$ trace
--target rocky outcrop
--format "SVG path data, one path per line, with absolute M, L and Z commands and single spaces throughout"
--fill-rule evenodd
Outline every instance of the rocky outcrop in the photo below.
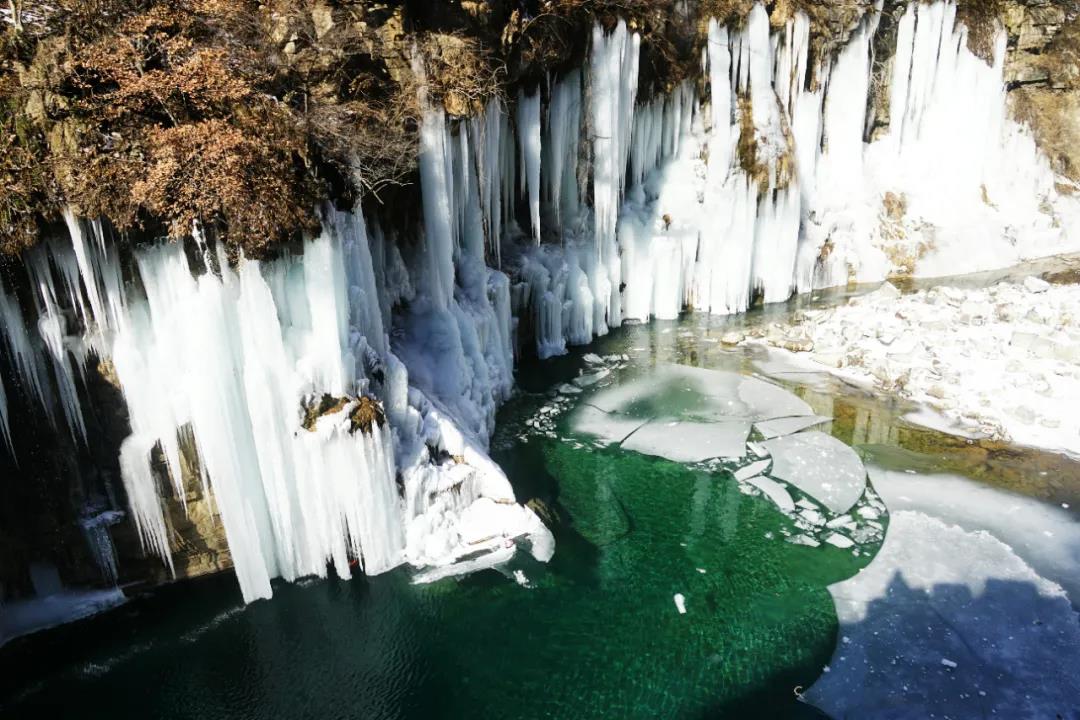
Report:
M 346 397 L 335 397 L 329 394 L 323 394 L 319 399 L 314 399 L 303 408 L 303 418 L 300 426 L 310 432 L 315 431 L 317 422 L 320 418 L 336 414 L 348 409 L 349 428 L 350 432 L 370 433 L 374 426 L 383 427 L 386 422 L 385 410 L 378 401 L 366 395 L 356 398 Z
M 1007 4 L 1004 19 L 1010 41 L 1004 76 L 1010 87 L 1010 106 L 1015 118 L 1029 125 L 1056 172 L 1075 182 L 1080 181 L 1080 6 L 1072 2 L 1052 2 L 1048 0 L 1015 1 Z M 1076 188 L 1071 186 L 1058 189 L 1072 193 Z

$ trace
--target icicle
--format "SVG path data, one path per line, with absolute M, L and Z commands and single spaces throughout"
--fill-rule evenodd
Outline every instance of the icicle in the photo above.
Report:
M 732 97 L 730 81 L 731 67 L 731 50 L 727 28 L 719 25 L 713 18 L 709 24 L 707 54 L 708 59 L 711 97 L 712 124 L 709 148 L 709 170 L 714 184 L 722 184 L 727 175 L 732 159 L 735 139 L 732 134 L 737 131 L 737 126 L 733 127 L 732 120 Z
M 128 500 L 143 549 L 159 556 L 169 569 L 171 575 L 175 575 L 165 521 L 151 464 L 151 453 L 155 443 L 153 438 L 133 434 L 122 443 L 119 458 L 121 474 Z
M 85 356 L 85 348 L 78 338 L 69 338 L 67 321 L 60 308 L 46 247 L 38 246 L 25 254 L 26 267 L 32 283 L 36 289 L 35 302 L 38 307 L 38 331 L 43 340 L 52 363 L 61 405 L 72 438 L 77 442 L 85 442 L 86 432 L 75 377 L 75 367 L 81 368 L 81 362 Z M 61 252 L 58 262 L 75 306 L 81 302 L 81 294 L 78 290 L 78 270 L 71 264 L 64 261 L 73 257 Z M 77 343 L 76 359 L 79 363 L 73 366 L 73 357 L 69 345 Z
M 640 36 L 636 33 L 629 34 L 624 21 L 620 20 L 614 31 L 608 36 L 597 23 L 593 30 L 590 69 L 590 108 L 593 138 L 595 233 L 598 257 L 604 259 L 605 247 L 613 246 L 619 205 L 623 190 L 624 176 L 629 153 L 638 76 Z
M 453 230 L 451 222 L 453 208 L 450 204 L 452 185 L 446 166 L 445 130 L 445 117 L 442 110 L 428 108 L 424 112 L 421 133 L 419 158 L 425 226 L 427 272 L 426 285 L 427 293 L 437 308 L 446 309 L 453 295 Z
M 33 345 L 25 323 L 23 315 L 16 298 L 8 294 L 4 287 L 0 284 L 0 336 L 12 366 L 19 378 L 21 386 L 29 391 L 38 402 L 51 426 L 56 427 L 52 405 L 53 399 L 48 382 L 48 374 L 42 363 L 42 356 Z
M 11 438 L 8 411 L 8 402 L 2 378 L 0 378 L 0 434 L 2 434 L 4 442 L 13 458 L 15 457 L 15 449 Z
M 517 119 L 521 157 L 521 168 L 523 172 L 523 189 L 527 190 L 533 241 L 539 246 L 540 240 L 540 196 L 541 150 L 540 93 L 538 89 L 531 95 L 526 95 L 523 90 L 519 93 Z
M 580 138 L 581 72 L 574 69 L 552 87 L 547 119 L 548 136 L 544 146 L 547 163 L 542 168 L 545 200 L 553 210 L 555 224 L 561 231 L 563 219 L 576 216 L 579 203 L 577 177 L 577 164 Z
M 115 547 L 108 528 L 120 521 L 125 516 L 123 512 L 112 510 L 99 513 L 79 520 L 89 549 L 93 558 L 106 582 L 116 583 L 118 576 L 118 567 Z
M 505 120 L 498 99 L 492 99 L 487 105 L 482 116 L 473 119 L 469 122 L 477 155 L 475 161 L 480 190 L 480 203 L 484 221 L 483 225 L 487 251 L 495 259 L 496 265 L 501 267 L 501 245 L 503 212 L 502 202 L 501 154 L 503 125 Z

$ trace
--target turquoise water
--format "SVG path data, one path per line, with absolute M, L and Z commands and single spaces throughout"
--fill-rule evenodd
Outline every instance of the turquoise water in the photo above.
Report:
M 404 568 L 380 577 L 278 584 L 273 599 L 243 607 L 233 578 L 224 576 L 171 588 L 105 617 L 47 635 L 18 649 L 19 669 L 4 680 L 4 717 L 201 718 L 601 718 L 816 717 L 816 711 L 796 700 L 796 690 L 810 685 L 828 662 L 836 641 L 837 618 L 826 585 L 853 576 L 877 550 L 865 545 L 859 555 L 830 546 L 806 547 L 783 541 L 792 524 L 765 498 L 744 494 L 729 474 L 576 441 L 565 414 L 557 419 L 553 439 L 525 425 L 551 398 L 551 388 L 573 377 L 583 365 L 580 354 L 520 370 L 521 393 L 502 410 L 492 453 L 508 473 L 522 501 L 539 498 L 550 511 L 557 542 L 555 559 L 545 567 L 520 554 L 506 573 L 520 570 L 527 588 L 495 570 L 425 586 L 412 585 Z M 628 352 L 631 366 L 615 372 L 638 376 L 660 361 L 746 368 L 740 357 L 714 357 L 700 327 L 685 323 L 624 329 L 599 342 L 593 352 Z M 685 595 L 687 614 L 677 613 L 674 594 Z

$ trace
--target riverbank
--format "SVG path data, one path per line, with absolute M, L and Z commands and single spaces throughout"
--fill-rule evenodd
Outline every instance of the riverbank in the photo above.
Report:
M 908 418 L 914 422 L 968 438 L 986 438 L 1080 456 L 1080 418 L 1073 410 L 1080 401 L 1080 334 L 1074 328 L 1075 318 L 1080 318 L 1080 284 L 1054 285 L 1032 275 L 1025 279 L 999 283 L 984 288 L 943 285 L 905 295 L 889 284 L 835 308 L 805 310 L 786 323 L 777 323 L 749 334 L 748 342 L 765 344 L 809 369 L 824 370 L 857 385 L 883 391 L 924 406 Z

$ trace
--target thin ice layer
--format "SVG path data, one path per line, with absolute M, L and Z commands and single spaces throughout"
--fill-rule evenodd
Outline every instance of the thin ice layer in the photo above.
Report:
M 831 422 L 832 418 L 814 415 L 788 418 L 778 418 L 756 422 L 754 426 L 762 435 L 765 439 L 769 439 L 798 432 L 824 423 Z
M 703 421 L 734 419 L 760 420 L 813 414 L 809 405 L 788 391 L 759 379 L 731 372 L 676 365 L 660 365 L 652 373 L 603 391 L 590 399 L 591 404 L 605 411 L 650 418 L 666 416 Z
M 572 418 L 572 428 L 576 432 L 595 436 L 604 440 L 609 443 L 620 443 L 648 422 L 648 418 L 634 418 L 616 413 L 607 412 L 586 404 L 576 410 Z
M 902 511 L 892 513 L 888 535 L 878 555 L 866 569 L 850 579 L 829 587 L 836 603 L 841 638 L 828 669 L 803 697 L 833 717 L 884 718 L 971 717 L 1070 717 L 1080 694 L 1080 676 L 1071 670 L 1080 666 L 1080 625 L 1062 587 L 1039 576 L 1006 545 L 984 532 L 969 532 L 918 512 Z
M 790 483 L 824 504 L 834 513 L 843 513 L 856 503 L 864 492 L 866 480 L 866 470 L 858 456 L 850 447 L 829 435 L 816 431 L 809 431 L 765 441 L 761 444 L 773 458 L 772 476 Z

